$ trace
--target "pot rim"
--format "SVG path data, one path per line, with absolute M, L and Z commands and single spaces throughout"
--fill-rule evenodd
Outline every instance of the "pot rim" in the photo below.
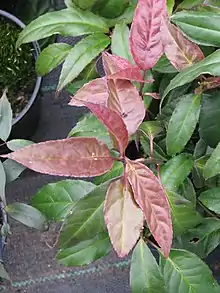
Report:
M 27 104 L 22 110 L 13 120 L 12 124 L 14 125 L 20 121 L 25 115 L 29 110 L 33 104 L 39 92 L 42 80 L 42 79 L 43 78 L 38 76 L 36 79 L 35 87 Z M 2 16 L 10 20 L 16 24 L 21 28 L 25 28 L 25 24 L 22 21 L 12 14 L 7 12 L 3 10 L 0 10 L 0 16 Z M 38 43 L 39 42 L 32 42 L 32 43 L 34 50 L 34 56 L 35 60 L 36 60 L 40 53 L 40 47 Z

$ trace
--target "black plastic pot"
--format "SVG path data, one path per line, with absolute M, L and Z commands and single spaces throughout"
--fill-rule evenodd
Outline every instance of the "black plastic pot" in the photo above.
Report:
M 32 93 L 30 96 L 28 103 L 18 115 L 13 120 L 13 124 L 10 139 L 19 138 L 27 138 L 31 136 L 35 131 L 39 121 L 40 111 L 40 96 L 39 92 L 41 84 L 42 79 L 41 77 L 37 77 L 34 89 Z M 2 16 L 6 18 L 14 23 L 18 26 L 22 28 L 26 27 L 25 26 L 23 22 L 18 19 L 18 18 L 11 14 L 2 10 L 0 10 L 0 16 Z M 40 52 L 40 50 L 39 46 L 37 42 L 33 42 L 34 54 L 34 56 L 35 60 L 36 60 Z

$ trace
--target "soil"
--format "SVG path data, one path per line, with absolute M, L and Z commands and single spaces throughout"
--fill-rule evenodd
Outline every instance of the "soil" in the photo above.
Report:
M 33 54 L 34 50 L 30 44 L 26 44 L 16 50 L 16 43 L 19 33 L 22 30 L 15 24 L 3 17 L 0 17 L 0 48 L 0 66 L 1 70 L 0 77 L 0 96 L 6 87 L 8 90 L 7 96 L 11 104 L 12 109 L 13 113 L 13 117 L 16 117 L 23 109 L 27 104 L 35 85 L 36 80 L 35 65 L 35 59 Z

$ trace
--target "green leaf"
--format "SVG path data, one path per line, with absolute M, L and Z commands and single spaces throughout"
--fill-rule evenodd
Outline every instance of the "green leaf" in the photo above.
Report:
M 161 102 L 161 107 L 164 99 L 170 91 L 178 87 L 186 84 L 191 82 L 195 79 L 202 74 L 207 74 L 215 76 L 220 76 L 220 69 L 219 65 L 220 59 L 220 50 L 216 50 L 215 52 L 208 56 L 204 59 L 184 70 L 178 74 L 173 78 L 168 86 L 164 92 Z
M 86 10 L 91 8 L 97 0 L 72 0 L 73 4 L 82 9 L 82 10 Z
M 167 7 L 169 15 L 172 15 L 173 9 L 175 4 L 175 0 L 167 0 Z
M 199 159 L 200 157 L 204 156 L 207 150 L 207 145 L 205 141 L 201 138 L 200 139 L 196 144 L 194 151 L 194 154 L 193 155 L 195 159 Z M 200 123 L 201 121 L 201 112 L 200 114 Z
M 66 91 L 71 95 L 75 95 L 78 90 L 85 84 L 89 82 L 89 80 L 81 79 L 83 80 L 76 80 L 71 83 L 66 87 Z
M 199 199 L 207 208 L 213 211 L 218 214 L 220 214 L 220 188 L 212 188 L 214 189 L 209 189 L 205 191 L 200 194 Z
M 177 71 L 169 61 L 166 57 L 167 56 L 163 55 L 156 64 L 153 68 L 154 71 L 157 71 L 161 73 L 177 73 Z
M 190 94 L 183 97 L 178 104 L 173 113 L 169 122 L 167 134 L 167 151 L 168 155 L 172 156 L 182 151 L 187 143 L 190 139 L 196 127 L 199 118 L 200 110 L 201 95 Z
M 220 45 L 220 30 L 219 25 L 220 19 L 220 15 L 216 13 L 211 12 L 189 11 L 183 11 L 173 15 L 170 20 L 175 23 L 187 37 L 187 38 L 196 43 L 201 45 L 219 47 Z
M 111 49 L 112 53 L 126 59 L 132 63 L 134 62 L 131 54 L 129 48 L 129 29 L 127 25 L 123 23 L 119 23 L 118 25 L 117 23 L 113 31 L 111 41 Z
M 87 34 L 96 33 L 108 33 L 108 28 L 106 24 L 103 19 L 99 17 L 88 11 L 83 11 L 76 9 L 72 8 L 70 9 L 65 9 L 58 11 L 46 13 L 30 23 L 20 34 L 16 46 L 19 47 L 22 43 L 27 43 L 48 37 L 55 34 L 59 34 L 63 36 L 79 36 Z
M 163 131 L 163 127 L 162 127 L 160 122 L 156 121 L 146 121 L 142 123 L 139 128 L 141 130 L 149 137 L 153 137 L 153 138 L 157 136 L 157 135 Z
M 75 3 L 74 5 L 73 0 L 64 0 L 65 5 L 69 8 L 76 8 Z
M 93 12 L 98 14 L 104 17 L 112 19 L 113 18 L 118 17 L 123 14 L 123 13 L 125 9 L 128 5 L 128 1 L 122 0 L 96 0 L 96 2 L 92 10 Z M 78 0 L 80 1 L 82 0 Z
M 177 190 L 184 181 L 186 178 L 190 173 L 193 167 L 193 159 L 191 155 L 187 154 L 180 154 L 170 160 L 161 167 L 161 174 L 160 172 L 161 181 L 166 190 L 171 191 L 177 191 Z
M 220 143 L 219 143 L 211 155 L 211 156 L 206 163 L 203 172 L 203 174 L 206 180 L 207 179 L 213 177 L 218 174 L 220 173 Z
M 4 171 L 5 171 L 6 181 L 7 184 L 13 181 L 19 177 L 22 172 L 26 169 L 26 167 L 10 159 L 6 159 L 3 163 Z
M 189 9 L 189 10 L 194 7 L 199 5 L 205 1 L 203 0 L 185 0 L 181 2 L 178 6 L 179 9 Z
M 111 19 L 105 19 L 105 21 L 109 27 L 114 27 L 117 23 L 122 22 L 126 24 L 130 24 L 132 21 L 134 16 L 134 12 L 136 7 L 135 5 L 131 5 L 127 7 L 121 15 L 115 18 Z
M 93 114 L 89 113 L 88 113 L 83 116 L 83 117 L 76 125 L 71 131 L 68 136 L 71 137 L 75 137 L 79 136 L 86 137 L 95 137 L 99 140 L 104 142 L 109 148 L 112 148 L 112 142 L 107 129 Z
M 183 197 L 176 193 L 171 191 L 167 191 L 167 196 L 169 203 L 171 211 L 171 215 L 172 217 L 174 234 L 177 235 L 183 234 L 185 232 L 190 228 L 194 227 L 195 226 L 202 222 L 202 217 L 196 212 L 194 204 Z
M 141 145 L 146 156 L 148 156 L 152 155 L 153 158 L 156 159 L 163 161 L 167 161 L 166 155 L 161 147 L 154 142 L 153 143 L 153 154 L 151 154 L 150 147 L 150 141 L 149 137 L 145 136 L 141 136 L 140 141 Z
M 73 47 L 71 45 L 63 43 L 55 43 L 50 45 L 41 52 L 37 59 L 36 64 L 36 70 L 38 75 L 43 76 L 47 74 L 63 62 L 68 55 L 70 51 Z
M 87 265 L 104 256 L 110 252 L 111 250 L 111 244 L 109 238 L 107 234 L 103 234 L 93 239 L 80 242 L 80 243 L 70 248 L 60 250 L 56 256 L 56 259 L 62 264 L 66 266 L 71 266 L 71 267 Z
M 198 255 L 199 257 L 204 258 L 208 256 L 220 243 L 220 220 L 215 218 L 205 218 L 201 224 L 191 229 L 186 233 L 181 236 L 178 240 L 178 246 L 182 247 Z
M 34 143 L 34 142 L 28 140 L 20 139 L 14 139 L 12 140 L 11 140 L 7 142 L 7 146 L 10 150 L 15 151 L 30 145 Z
M 110 41 L 109 37 L 103 34 L 93 34 L 95 35 L 90 35 L 84 38 L 74 46 L 67 56 L 62 68 L 61 74 L 59 80 L 58 89 L 59 91 L 69 84 L 72 80 L 73 81 L 92 60 L 109 45 Z
M 181 195 L 189 201 L 192 202 L 193 206 L 196 207 L 196 192 L 193 185 L 192 181 L 188 178 L 186 178 L 186 180 L 180 185 L 179 190 L 179 194 Z
M 6 202 L 5 197 L 5 189 L 6 181 L 6 177 L 3 165 L 1 161 L 0 162 L 0 198 L 4 203 Z
M 23 224 L 32 228 L 34 228 L 43 231 L 46 229 L 47 225 L 45 216 L 38 210 L 31 206 L 21 203 L 15 203 L 8 205 L 5 208 L 6 213 L 7 212 L 9 216 Z
M 117 161 L 115 161 L 113 166 L 111 170 L 108 172 L 104 174 L 94 178 L 93 182 L 94 184 L 99 185 L 110 180 L 120 176 L 123 174 L 124 167 L 122 163 Z
M 32 198 L 31 205 L 42 212 L 46 216 L 48 220 L 59 221 L 67 217 L 78 201 L 92 191 L 96 186 L 92 183 L 80 180 L 64 180 L 56 183 L 52 183 L 45 186 Z
M 194 254 L 190 252 L 183 250 L 179 250 L 173 249 L 167 259 L 162 259 L 161 264 L 163 268 L 164 277 L 168 292 L 183 293 L 205 293 L 209 292 L 215 293 L 219 292 L 219 287 L 213 276 L 211 271 L 207 265 L 199 258 Z
M 132 293 L 157 293 L 155 292 L 165 293 L 167 292 L 165 286 L 164 280 L 159 267 L 156 260 L 148 247 L 145 243 L 144 240 L 140 239 L 133 252 L 131 264 L 130 276 L 130 280 L 132 291 Z
M 3 279 L 10 281 L 11 281 L 10 277 L 3 264 L 1 262 L 0 264 L 0 278 Z
M 218 90 L 217 90 L 209 94 L 205 94 L 203 95 L 201 111 L 200 115 L 199 130 L 200 135 L 205 141 L 208 145 L 214 148 L 215 148 L 220 140 L 220 129 L 219 125 L 220 121 L 220 91 Z
M 6 96 L 7 91 L 5 90 L 1 98 L 0 99 L 0 139 L 4 141 L 6 141 L 8 138 L 10 134 L 12 126 L 12 111 L 11 106 L 7 98 L 7 94 Z
M 70 215 L 66 219 L 65 224 L 61 232 L 59 240 L 59 245 L 61 249 L 70 248 L 74 245 L 76 245 L 82 241 L 94 239 L 94 235 L 99 235 L 106 231 L 106 227 L 105 225 L 103 211 L 105 196 L 109 183 L 107 182 L 97 187 L 85 197 L 78 201 L 74 207 Z

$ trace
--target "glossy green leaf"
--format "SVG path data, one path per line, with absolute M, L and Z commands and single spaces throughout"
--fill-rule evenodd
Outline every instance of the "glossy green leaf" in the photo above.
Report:
M 71 45 L 64 43 L 55 43 L 50 45 L 41 52 L 37 59 L 36 64 L 36 70 L 38 74 L 38 75 L 43 76 L 47 74 L 63 62 L 68 55 L 72 47 Z
M 171 156 L 181 152 L 187 143 L 190 139 L 196 127 L 199 118 L 200 110 L 201 95 L 190 94 L 183 97 L 178 104 L 173 113 L 169 122 L 167 133 L 167 153 Z
M 188 178 L 186 178 L 186 179 L 180 186 L 178 191 L 180 195 L 187 199 L 188 201 L 192 202 L 192 203 L 195 208 L 196 204 L 196 192 L 193 185 L 192 181 Z
M 77 79 L 75 79 L 77 80 L 75 81 L 84 79 L 90 81 L 99 77 L 100 76 L 98 72 L 97 71 L 97 60 L 93 60 L 93 61 L 89 63 L 79 75 Z
M 19 177 L 22 172 L 26 169 L 26 167 L 10 159 L 6 159 L 3 163 L 4 171 L 5 171 L 6 181 L 7 184 L 13 181 Z
M 205 154 L 207 150 L 207 144 L 201 137 L 200 139 L 196 144 L 194 151 L 194 154 L 193 155 L 195 159 L 197 159 L 205 155 Z M 201 111 L 200 113 L 200 120 L 201 118 Z
M 74 207 L 71 214 L 66 219 L 65 224 L 59 238 L 59 245 L 61 249 L 70 248 L 74 245 L 76 245 L 82 241 L 94 239 L 94 235 L 98 235 L 106 231 L 106 227 L 105 225 L 103 211 L 105 196 L 109 183 L 105 183 L 95 188 L 90 194 L 78 201 Z
M 59 91 L 69 84 L 70 82 L 74 80 L 91 61 L 109 45 L 110 41 L 109 37 L 103 34 L 95 34 L 86 37 L 76 44 L 73 48 L 69 53 L 63 65 L 61 73 L 59 80 L 58 89 Z
M 130 24 L 131 23 L 133 19 L 134 13 L 136 6 L 134 5 L 129 5 L 120 16 L 116 17 L 112 19 L 107 19 L 106 17 L 105 21 L 109 27 L 114 27 L 117 23 L 122 22 L 126 24 Z
M 172 15 L 171 19 L 183 32 L 189 39 L 198 44 L 203 45 L 220 47 L 220 29 L 219 27 L 220 15 L 216 13 L 211 12 L 189 11 L 183 11 Z
M 7 91 L 5 90 L 1 98 L 0 99 L 0 139 L 4 141 L 6 141 L 8 138 L 10 134 L 12 126 L 12 111 L 11 106 L 7 98 Z
M 167 0 L 167 7 L 169 15 L 172 15 L 173 9 L 175 4 L 175 0 Z
M 83 117 L 76 125 L 71 131 L 68 136 L 71 137 L 75 137 L 79 136 L 86 137 L 95 137 L 99 140 L 104 142 L 109 148 L 112 148 L 112 142 L 107 129 L 93 114 L 89 113 L 83 116 Z
M 216 51 L 201 61 L 184 70 L 178 74 L 173 78 L 168 86 L 164 92 L 161 103 L 161 107 L 164 99 L 170 91 L 178 87 L 186 84 L 191 82 L 195 79 L 202 74 L 208 74 L 216 76 L 220 76 L 220 69 L 219 65 L 220 59 L 220 50 L 216 50 Z
M 117 161 L 115 161 L 113 166 L 111 170 L 105 174 L 102 175 L 94 178 L 93 183 L 97 185 L 99 185 L 110 180 L 120 176 L 123 174 L 124 167 L 122 163 Z
M 1 262 L 0 264 L 0 278 L 3 279 L 10 281 L 11 280 L 9 275 L 4 266 Z
M 170 206 L 173 225 L 174 233 L 176 235 L 180 235 L 188 230 L 188 229 L 193 227 L 197 225 L 202 222 L 202 217 L 196 212 L 194 204 L 183 197 L 176 193 L 171 191 L 167 191 L 167 196 L 169 203 Z
M 96 13 L 102 16 L 103 17 L 110 18 L 120 17 L 118 16 L 122 15 L 125 9 L 128 5 L 128 1 L 122 0 L 96 0 L 96 2 L 94 6 L 93 7 L 92 12 L 93 10 L 95 14 Z M 80 1 L 82 0 L 78 0 Z
M 64 0 L 65 5 L 69 8 L 76 8 L 75 4 L 74 4 L 73 0 Z
M 149 136 L 147 137 L 153 137 L 153 138 L 157 136 L 157 135 L 163 131 L 163 129 L 160 123 L 161 122 L 155 121 L 146 121 L 142 123 L 139 128 L 141 130 Z
M 220 243 L 220 220 L 215 218 L 205 218 L 202 223 L 195 227 L 191 229 L 189 229 L 189 231 L 183 235 L 178 239 L 178 246 L 179 246 L 188 250 L 198 255 L 199 257 L 204 258 L 208 256 Z
M 71 95 L 75 95 L 77 91 L 81 88 L 87 83 L 90 81 L 88 80 L 83 79 L 81 80 L 75 80 L 66 87 L 66 91 Z
M 199 130 L 200 135 L 205 141 L 208 145 L 214 148 L 215 148 L 220 140 L 220 129 L 219 125 L 220 121 L 220 90 L 213 91 L 215 92 L 205 94 L 203 95 L 201 111 L 200 115 Z
M 148 247 L 145 243 L 143 239 L 140 239 L 133 252 L 131 264 L 130 277 L 130 282 L 132 290 L 132 293 L 157 293 L 155 292 L 165 293 L 167 292 L 165 286 L 164 280 L 161 272 L 156 260 Z
M 187 154 L 181 154 L 171 159 L 161 167 L 161 174 L 160 172 L 161 181 L 166 190 L 171 191 L 176 191 L 190 173 L 192 171 L 193 165 L 193 159 L 191 155 Z
M 7 146 L 11 151 L 15 151 L 30 145 L 34 143 L 34 142 L 28 140 L 22 139 L 14 139 L 12 140 L 11 140 L 7 142 Z
M 38 210 L 31 206 L 21 203 L 15 203 L 8 205 L 5 208 L 6 213 L 7 212 L 9 216 L 23 224 L 32 228 L 34 228 L 42 231 L 46 229 L 47 225 L 45 216 Z
M 65 9 L 58 11 L 46 13 L 30 23 L 20 34 L 19 38 L 17 42 L 17 47 L 24 43 L 28 43 L 34 41 L 48 37 L 55 34 L 59 34 L 63 36 L 79 36 L 92 33 L 108 33 L 108 28 L 104 20 L 99 17 L 88 11 L 83 11 L 76 9 L 72 8 L 70 9 Z
M 220 188 L 212 188 L 214 189 L 209 189 L 205 191 L 200 194 L 199 199 L 207 208 L 213 211 L 218 214 L 220 214 Z
M 71 211 L 74 207 L 77 202 L 87 194 L 91 192 L 96 186 L 92 183 L 80 180 L 64 180 L 56 183 L 52 183 L 45 186 L 33 197 L 31 202 L 32 206 L 36 208 L 40 211 L 46 216 L 48 220 L 59 221 L 63 219 L 69 215 Z
M 167 56 L 163 55 L 156 64 L 153 68 L 153 70 L 157 71 L 161 73 L 177 73 L 176 67 L 175 69 L 173 66 L 166 57 Z
M 206 163 L 204 169 L 203 174 L 206 179 L 213 177 L 220 173 L 220 143 L 219 143 L 211 155 L 211 156 Z
M 200 189 L 200 188 L 204 187 L 205 183 L 205 180 L 200 170 L 196 167 L 194 167 L 192 171 L 192 176 L 193 184 L 194 184 L 196 188 Z
M 130 61 L 132 64 L 133 60 L 133 59 L 129 49 L 129 29 L 127 25 L 123 23 L 119 23 L 118 25 L 117 23 L 113 31 L 111 39 L 111 49 L 112 53 Z
M 178 6 L 179 9 L 190 9 L 201 4 L 201 3 L 205 1 L 203 0 L 185 0 L 181 2 Z
M 0 198 L 5 204 L 5 189 L 6 181 L 6 177 L 3 165 L 1 161 L 0 162 Z
M 166 287 L 167 285 L 168 292 L 183 293 L 205 293 L 209 292 L 216 293 L 220 291 L 219 286 L 215 280 L 210 269 L 199 257 L 192 253 L 184 250 L 179 250 L 173 249 L 167 259 L 162 259 L 161 266 L 163 267 L 163 271 Z
M 66 249 L 60 250 L 56 256 L 56 259 L 63 265 L 72 267 L 79 266 L 87 265 L 104 256 L 110 252 L 111 248 L 111 244 L 109 238 L 107 234 L 102 234 L 104 235 L 100 235 L 96 238 L 89 240 L 85 240 L 74 246 Z

